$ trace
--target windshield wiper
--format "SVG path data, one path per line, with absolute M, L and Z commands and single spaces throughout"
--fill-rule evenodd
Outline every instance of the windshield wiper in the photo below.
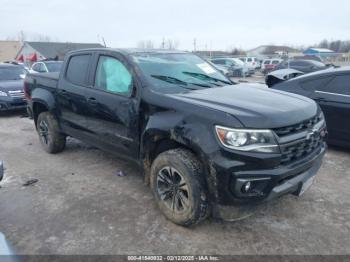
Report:
M 186 74 L 191 76 L 196 77 L 202 80 L 211 80 L 217 82 L 221 82 L 227 84 L 232 84 L 231 82 L 223 80 L 209 76 L 205 74 L 194 72 L 185 72 L 187 71 L 183 72 L 183 74 Z
M 174 84 L 178 84 L 186 86 L 186 87 L 188 88 L 190 87 L 187 87 L 189 85 L 194 85 L 209 88 L 207 87 L 212 87 L 209 85 L 203 84 L 190 82 L 186 82 L 177 78 L 171 77 L 172 76 L 160 75 L 150 75 L 154 78 L 164 81 Z M 190 88 L 191 89 L 193 89 L 194 88 Z

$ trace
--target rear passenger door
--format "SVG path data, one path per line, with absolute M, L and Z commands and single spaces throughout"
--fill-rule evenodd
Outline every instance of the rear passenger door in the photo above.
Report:
M 63 128 L 67 133 L 78 138 L 83 138 L 87 133 L 88 128 L 87 123 L 86 116 L 88 112 L 87 107 L 88 105 L 85 96 L 86 90 L 88 87 L 88 76 L 92 59 L 92 53 L 78 53 L 69 57 L 63 72 L 65 72 L 60 77 L 57 90 L 57 95 L 56 95 L 59 108 L 60 121 Z
M 316 88 L 314 95 L 314 98 L 320 105 L 325 114 L 328 130 L 330 135 L 330 139 L 333 139 L 350 142 L 350 74 L 344 74 L 342 75 L 337 75 L 327 84 L 325 88 Z
M 90 79 L 92 86 L 87 91 L 86 97 L 88 102 L 89 107 L 88 126 L 94 137 L 95 142 L 104 149 L 122 156 L 133 159 L 138 156 L 139 146 L 138 105 L 138 100 L 136 97 L 136 87 L 133 75 L 133 70 L 124 58 L 116 52 L 102 52 L 96 53 L 94 59 L 94 73 Z

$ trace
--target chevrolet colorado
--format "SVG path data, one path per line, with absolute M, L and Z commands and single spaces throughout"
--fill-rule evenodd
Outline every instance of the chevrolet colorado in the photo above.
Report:
M 273 199 L 289 193 L 300 195 L 310 186 L 321 164 L 326 147 L 324 139 L 327 133 L 323 114 L 315 102 L 305 97 L 280 91 L 254 87 L 244 84 L 235 84 L 204 60 L 192 53 L 165 50 L 111 49 L 88 49 L 71 52 L 66 57 L 60 73 L 28 74 L 25 80 L 24 90 L 43 148 L 50 153 L 58 153 L 64 149 L 67 136 L 71 136 L 122 157 L 133 160 L 142 167 L 146 182 L 150 185 L 159 208 L 166 217 L 178 225 L 189 226 L 199 222 L 208 216 L 215 207 L 231 205 L 249 205 Z

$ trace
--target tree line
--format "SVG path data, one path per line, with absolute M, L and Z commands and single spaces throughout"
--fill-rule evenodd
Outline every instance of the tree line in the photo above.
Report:
M 319 44 L 318 43 L 316 47 L 321 48 L 326 48 L 334 51 L 338 53 L 345 53 L 350 52 L 350 40 L 343 41 L 341 40 L 330 41 L 326 39 L 323 39 Z

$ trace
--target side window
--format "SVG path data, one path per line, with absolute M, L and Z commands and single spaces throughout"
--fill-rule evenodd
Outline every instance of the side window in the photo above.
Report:
M 35 64 L 32 68 L 32 70 L 36 71 L 37 73 L 39 70 L 39 64 Z
M 252 58 L 248 58 L 247 60 L 248 62 L 252 62 Z
M 45 68 L 44 68 L 42 63 L 38 63 L 34 65 L 32 69 L 37 72 L 41 72 L 40 73 L 42 72 L 46 72 Z
M 318 91 L 322 91 L 329 92 L 329 88 L 328 85 L 327 85 L 332 78 L 332 77 L 328 76 L 330 77 L 316 78 L 318 79 L 307 80 L 303 82 L 300 83 L 300 86 L 305 90 L 311 92 L 318 90 Z
M 270 60 L 266 60 L 265 62 L 264 60 L 264 64 L 270 64 Z
M 67 80 L 74 84 L 82 86 L 86 85 L 86 78 L 87 74 L 91 55 L 75 55 L 77 56 L 73 56 L 70 58 L 67 70 L 66 75 Z
M 47 72 L 47 71 L 44 64 L 42 63 L 40 63 L 39 66 L 39 72 Z
M 329 88 L 329 92 L 335 93 L 339 94 L 350 95 L 350 75 L 337 75 L 328 85 Z
M 100 56 L 96 72 L 95 81 L 95 88 L 106 91 L 114 93 L 126 95 L 130 94 L 132 85 L 132 75 L 128 70 L 120 61 L 115 58 L 110 57 L 106 56 Z

